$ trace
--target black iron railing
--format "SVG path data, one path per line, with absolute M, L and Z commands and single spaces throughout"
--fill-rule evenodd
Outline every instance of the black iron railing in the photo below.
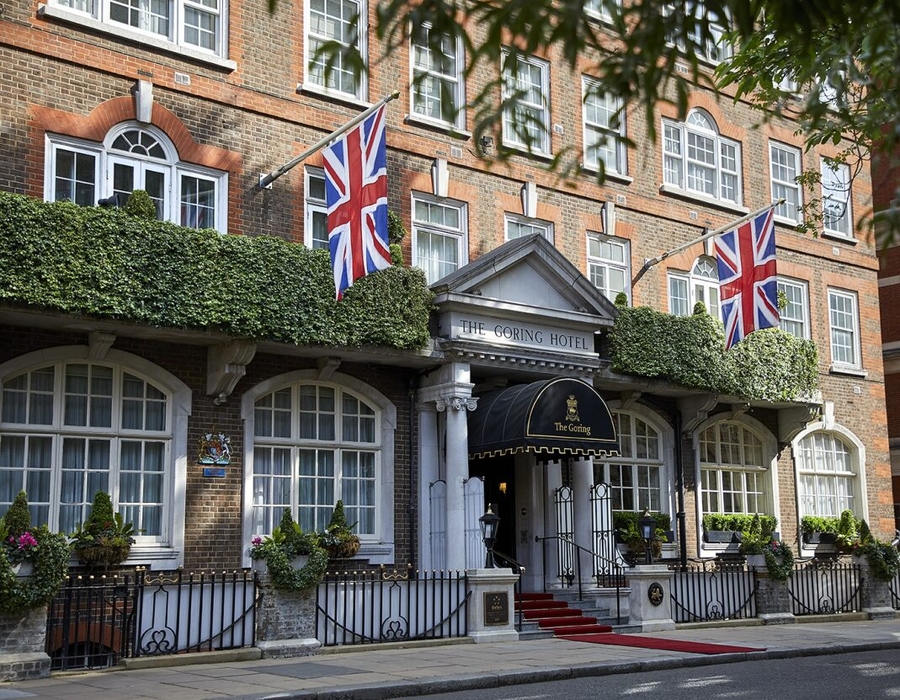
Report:
M 463 637 L 467 635 L 467 578 L 463 572 L 414 570 L 409 566 L 403 569 L 381 569 L 327 574 L 317 590 L 316 637 L 326 646 L 381 643 L 382 642 Z
M 501 568 L 508 568 L 519 577 L 514 586 L 514 595 L 516 603 L 516 618 L 515 627 L 517 631 L 521 631 L 523 615 L 521 603 L 522 583 L 522 577 L 526 570 L 521 564 L 512 558 L 492 548 L 491 552 L 495 561 L 499 559 L 501 563 Z
M 64 584 L 48 608 L 47 639 L 46 651 L 51 656 L 53 670 L 93 669 L 114 666 L 123 658 L 223 650 L 255 645 L 256 578 L 254 573 L 246 570 L 224 573 L 152 572 L 140 568 L 130 575 L 70 577 Z
M 672 617 L 675 622 L 695 622 L 719 620 L 736 620 L 756 617 L 756 583 L 755 572 L 741 563 L 727 563 L 719 561 L 695 561 L 688 565 L 671 567 L 673 574 L 671 597 Z
M 829 559 L 814 559 L 809 561 L 796 563 L 789 584 L 793 615 L 811 615 L 834 614 L 859 610 L 861 605 L 860 586 L 860 568 L 858 564 Z

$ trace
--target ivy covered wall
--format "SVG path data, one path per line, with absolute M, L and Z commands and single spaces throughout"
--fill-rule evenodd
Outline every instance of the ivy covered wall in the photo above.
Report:
M 165 327 L 217 331 L 234 337 L 305 345 L 360 346 L 370 344 L 405 349 L 423 348 L 429 340 L 428 322 L 433 296 L 420 269 L 395 266 L 357 281 L 337 303 L 328 253 L 276 238 L 223 235 L 211 230 L 197 230 L 130 215 L 124 210 L 51 203 L 0 192 L 0 303 Z
M 613 370 L 620 373 L 667 380 L 680 385 L 726 395 L 777 402 L 810 399 L 818 387 L 818 358 L 816 345 L 812 341 L 800 339 L 778 329 L 765 329 L 752 333 L 725 352 L 723 325 L 704 311 L 690 316 L 675 316 L 644 307 L 622 308 L 610 336 L 610 347 Z

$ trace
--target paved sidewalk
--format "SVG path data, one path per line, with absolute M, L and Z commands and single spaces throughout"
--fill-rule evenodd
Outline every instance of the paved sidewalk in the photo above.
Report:
M 194 663 L 199 656 L 178 657 L 178 661 L 192 661 L 188 665 L 78 673 L 55 673 L 48 679 L 0 684 L 0 700 L 16 698 L 82 700 L 208 700 L 220 698 L 247 700 L 375 700 L 450 691 L 503 686 L 583 676 L 595 676 L 676 667 L 709 665 L 756 659 L 781 658 L 893 648 L 900 649 L 900 618 L 886 621 L 835 621 L 781 625 L 751 625 L 685 628 L 643 636 L 752 647 L 762 651 L 709 655 L 603 645 L 553 639 L 506 643 L 474 644 L 462 641 L 325 650 L 316 656 L 289 659 L 225 661 L 214 663 Z M 223 655 L 202 655 L 222 660 Z

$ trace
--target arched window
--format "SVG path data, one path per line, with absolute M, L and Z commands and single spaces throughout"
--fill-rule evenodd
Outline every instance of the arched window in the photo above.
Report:
M 669 299 L 670 313 L 681 316 L 693 314 L 694 305 L 698 302 L 703 302 L 708 312 L 713 318 L 720 319 L 719 290 L 718 271 L 716 261 L 708 256 L 699 256 L 695 262 L 689 275 L 682 273 L 670 272 L 668 277 L 669 281 Z
M 227 229 L 227 173 L 180 161 L 177 150 L 165 134 L 155 127 L 129 122 L 118 125 L 109 131 L 102 144 L 94 143 L 48 134 L 47 163 L 45 198 L 51 201 L 71 201 L 83 206 L 94 206 L 101 202 L 114 206 L 122 206 L 134 190 L 145 190 L 157 208 L 157 218 L 193 228 L 212 228 L 224 233 Z
M 741 155 L 739 142 L 721 136 L 716 124 L 709 114 L 701 110 L 692 110 L 685 122 L 663 121 L 664 184 L 683 191 L 733 204 L 741 204 L 742 200 L 740 179 L 741 165 Z
M 346 516 L 365 547 L 393 537 L 393 436 L 395 409 L 386 398 L 366 385 L 349 377 L 340 382 L 338 375 L 328 382 L 318 381 L 315 372 L 302 371 L 261 384 L 245 396 L 243 411 L 246 422 L 248 443 L 245 482 L 250 499 L 244 506 L 249 536 L 269 534 L 279 522 L 286 507 L 305 531 L 323 530 L 327 525 L 337 500 L 343 500 Z
M 117 351 L 108 351 L 106 360 L 89 360 L 87 348 L 61 348 L 16 359 L 0 367 L 0 510 L 5 510 L 19 491 L 26 490 L 34 523 L 47 524 L 51 530 L 70 532 L 86 518 L 97 490 L 109 493 L 114 507 L 138 531 L 132 560 L 156 548 L 160 559 L 183 538 L 183 505 L 175 505 L 176 481 L 184 479 L 186 436 L 185 419 L 189 390 L 179 381 L 145 361 Z
M 638 511 L 647 508 L 652 511 L 666 511 L 668 506 L 663 489 L 667 484 L 663 475 L 663 441 L 660 431 L 639 416 L 630 413 L 613 411 L 612 416 L 615 422 L 619 438 L 621 455 L 613 460 L 595 464 L 595 481 L 609 484 L 613 510 Z
M 753 432 L 740 424 L 723 420 L 708 427 L 699 434 L 700 486 L 703 513 L 768 513 L 771 507 L 770 480 L 767 467 L 769 462 L 764 454 L 763 441 Z
M 861 517 L 865 514 L 856 512 L 856 499 L 858 492 L 858 469 L 854 446 L 832 432 L 818 431 L 808 435 L 801 440 L 797 451 L 798 491 L 800 516 L 810 515 L 836 517 L 844 510 L 849 509 Z

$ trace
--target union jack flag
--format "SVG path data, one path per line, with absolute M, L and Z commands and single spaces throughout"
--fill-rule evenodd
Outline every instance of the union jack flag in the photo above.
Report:
M 717 238 L 715 244 L 720 287 L 720 298 L 722 315 L 725 328 L 725 344 L 726 350 L 755 330 L 778 326 L 780 321 L 777 299 L 776 254 L 773 207 L 728 231 Z
M 384 105 L 355 127 L 339 137 L 324 150 L 328 238 L 337 300 L 341 299 L 344 291 L 360 278 L 390 266 L 391 262 L 388 241 L 388 217 L 386 164 L 385 109 Z

